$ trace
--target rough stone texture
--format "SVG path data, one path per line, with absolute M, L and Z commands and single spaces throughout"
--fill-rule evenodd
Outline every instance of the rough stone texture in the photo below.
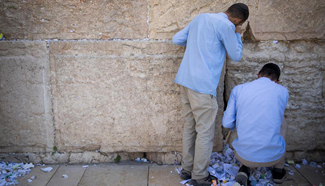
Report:
M 43 152 L 53 149 L 54 135 L 52 116 L 52 109 L 50 93 L 49 74 L 49 64 L 48 55 L 46 49 L 46 42 L 0 42 L 0 122 L 1 126 L 0 135 L 0 152 Z
M 285 40 L 318 39 L 325 39 L 325 26 L 324 22 L 325 12 L 325 1 L 313 0 L 287 0 L 289 1 L 276 0 L 272 1 L 266 0 L 259 1 L 255 16 L 251 20 L 251 26 L 256 38 L 260 40 Z
M 197 14 L 207 12 L 215 12 L 224 11 L 233 3 L 228 1 L 220 0 L 216 1 L 212 0 L 207 0 L 201 1 L 191 0 L 187 1 L 175 0 L 166 1 L 162 0 L 149 0 L 149 39 L 171 39 L 174 34 L 178 31 L 185 27 Z
M 115 157 L 116 159 L 117 154 L 111 154 L 108 156 L 103 156 L 99 153 L 93 152 L 89 152 L 87 151 L 83 153 L 71 153 L 69 160 L 69 163 L 72 164 L 87 163 L 87 164 L 91 163 L 108 162 L 114 162 Z M 101 160 L 103 161 L 100 161 Z
M 39 158 L 40 158 L 42 163 L 46 164 L 50 164 L 63 163 L 69 162 L 69 155 L 71 154 L 67 153 L 51 152 L 49 153 L 43 153 L 39 154 Z M 32 159 L 36 157 L 34 157 L 29 155 L 29 158 L 34 160 L 35 161 L 39 160 L 37 159 Z
M 50 56 L 53 88 L 54 106 L 57 145 L 60 151 L 78 151 L 99 149 L 103 152 L 125 151 L 130 152 L 159 152 L 180 151 L 182 142 L 182 130 L 184 121 L 181 115 L 179 88 L 173 81 L 179 66 L 184 49 L 165 42 L 119 42 L 112 41 L 108 42 L 50 42 Z M 221 144 L 222 140 L 220 124 L 217 131 L 216 143 Z
M 278 0 L 274 1 L 262 0 L 246 0 L 240 2 L 247 4 L 250 10 L 250 16 L 248 20 L 252 29 L 254 35 L 257 40 L 287 40 L 310 39 L 325 39 L 325 26 L 323 17 L 325 17 L 325 12 L 323 11 L 325 7 L 325 2 L 316 0 L 307 1 L 305 0 L 296 0 L 284 1 Z M 162 0 L 153 0 L 149 2 L 149 37 L 153 39 L 170 39 L 175 33 L 183 28 L 199 13 L 214 12 L 223 12 L 229 7 L 236 1 L 230 1 L 220 0 L 216 1 L 210 0 L 201 1 L 191 0 L 187 1 L 175 0 L 171 0 L 167 2 Z M 247 25 L 246 23 L 243 27 L 245 29 Z
M 156 162 L 158 164 L 180 164 L 182 159 L 180 158 L 182 158 L 181 154 L 177 152 L 173 152 L 161 153 L 152 152 L 150 153 L 146 153 L 146 158 L 150 161 Z
M 321 150 L 314 150 L 312 151 L 297 151 L 287 152 L 286 155 L 286 159 L 293 160 L 298 162 L 302 162 L 302 159 L 306 159 L 309 162 L 313 161 L 316 162 L 324 162 L 325 160 L 325 152 Z
M 137 39 L 142 39 L 147 37 L 147 0 L 130 1 L 126 0 L 78 0 L 68 1 L 62 0 L 54 1 L 32 0 L 25 0 L 19 1 L 5 0 L 0 2 L 0 30 L 7 39 L 96 39 L 107 39 L 114 38 Z
M 301 41 L 299 42 L 293 42 L 289 43 L 283 42 L 276 43 L 272 42 L 248 43 L 244 45 L 243 57 L 240 62 L 233 62 L 229 60 L 227 63 L 226 88 L 226 100 L 228 100 L 231 89 L 236 85 L 254 80 L 258 76 L 256 75 L 265 63 L 272 62 L 278 64 L 282 70 L 280 79 L 280 83 L 288 89 L 290 96 L 285 115 L 288 124 L 287 141 L 287 151 L 304 150 L 324 150 L 325 144 L 324 131 L 325 133 L 325 99 L 323 95 L 323 85 L 325 58 L 325 42 L 309 42 Z
M 42 160 L 39 153 L 28 153 L 27 158 L 28 156 L 28 161 L 26 162 L 33 162 L 34 164 L 38 164 L 42 163 Z
M 118 160 L 122 162 L 125 161 L 129 161 L 134 160 L 137 158 L 143 158 L 143 153 L 130 153 L 124 152 L 108 153 L 98 152 L 84 151 L 86 152 L 78 153 L 70 153 L 70 155 L 68 161 L 65 162 L 71 164 L 89 163 L 87 164 L 94 163 L 113 163 L 117 161 L 118 157 L 120 157 L 120 160 Z
M 13 162 L 18 163 L 25 162 L 29 162 L 29 156 L 25 153 L 0 153 L 0 161 L 7 162 Z

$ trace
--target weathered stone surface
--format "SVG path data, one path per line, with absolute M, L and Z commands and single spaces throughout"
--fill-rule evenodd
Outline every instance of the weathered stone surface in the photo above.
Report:
M 114 162 L 114 158 L 116 158 L 117 154 L 113 153 L 109 154 L 104 156 L 99 153 L 95 152 L 91 152 L 87 151 L 86 152 L 80 153 L 71 153 L 70 157 L 69 158 L 69 163 L 71 164 L 88 163 L 110 162 Z
M 257 74 L 264 64 L 271 62 L 278 64 L 282 70 L 280 79 L 280 83 L 288 89 L 290 96 L 285 115 L 288 124 L 287 139 L 287 151 L 302 150 L 324 150 L 325 144 L 324 132 L 325 128 L 325 100 L 322 94 L 323 86 L 324 70 L 325 42 L 307 42 L 301 41 L 288 43 L 284 42 L 275 43 L 271 42 L 249 43 L 244 45 L 243 57 L 240 62 L 227 61 L 226 90 L 226 100 L 228 100 L 231 89 L 236 85 L 251 81 L 257 78 Z
M 67 1 L 63 0 L 55 1 L 31 0 L 15 1 L 5 0 L 0 2 L 0 25 L 1 31 L 7 39 L 95 39 L 109 39 L 114 38 L 137 39 L 142 39 L 147 37 L 147 0 L 132 1 L 124 0 L 115 0 L 111 1 L 101 0 L 79 0 Z
M 28 153 L 28 162 L 34 162 L 32 163 L 37 164 L 42 163 L 41 157 L 39 153 Z
M 146 157 L 151 163 L 151 161 L 156 163 L 159 164 L 179 164 L 181 163 L 181 159 L 182 157 L 180 153 L 176 152 L 169 152 L 165 153 L 161 152 L 160 153 L 152 152 L 150 153 L 146 153 Z
M 52 42 L 50 46 L 51 69 L 53 77 L 54 108 L 57 132 L 57 142 L 60 150 L 92 150 L 99 149 L 103 152 L 122 151 L 154 151 L 158 148 L 166 149 L 180 145 L 181 136 L 179 134 L 182 127 L 182 121 L 180 115 L 180 107 L 178 103 L 178 88 L 173 81 L 174 75 L 179 63 L 180 57 L 176 56 L 174 52 L 181 49 L 174 47 L 169 50 L 170 44 L 161 43 L 159 53 L 172 56 L 164 58 L 156 55 L 149 55 L 158 43 L 143 42 Z
M 289 153 L 286 154 L 287 159 L 291 159 L 296 161 L 301 163 L 302 159 L 306 159 L 309 162 L 313 161 L 316 162 L 324 162 L 325 160 L 325 152 L 321 150 L 313 150 L 311 151 L 293 151 Z
M 179 87 L 173 81 L 182 57 L 184 49 L 165 42 L 50 42 L 50 55 L 54 103 L 54 109 L 57 133 L 56 132 L 57 145 L 61 151 L 70 151 L 94 150 L 99 149 L 103 152 L 123 151 L 130 152 L 159 152 L 180 151 L 182 142 L 182 131 L 184 120 L 181 115 L 181 108 L 179 94 Z M 220 121 L 216 134 L 216 145 L 219 140 L 219 150 L 222 139 Z M 219 106 L 223 107 L 223 102 L 221 98 Z
M 153 0 L 149 2 L 149 38 L 156 39 L 171 39 L 174 34 L 178 31 L 185 27 L 196 15 L 200 13 L 211 12 L 216 12 L 225 11 L 232 3 L 232 2 L 221 0 L 216 1 L 210 0 L 199 1 L 193 0 L 188 1 L 174 0 L 167 1 L 161 0 Z
M 28 162 L 29 158 L 29 156 L 25 153 L 1 153 L 0 156 L 0 161 L 7 162 L 16 162 L 14 163 Z
M 325 1 L 313 0 L 295 0 L 283 1 L 279 0 L 271 1 L 267 0 L 259 1 L 258 6 L 256 9 L 256 13 L 252 19 L 251 23 L 252 29 L 254 33 L 256 38 L 260 40 L 286 40 L 309 39 L 325 39 L 325 26 L 324 22 L 325 12 L 324 13 L 325 5 Z
M 54 164 L 59 163 L 61 164 L 66 163 L 70 160 L 69 159 L 70 154 L 68 153 L 64 153 L 52 152 L 50 153 L 44 153 L 40 154 L 40 156 L 42 163 L 47 164 Z M 30 159 L 34 158 L 36 157 L 30 156 L 29 155 Z M 35 162 L 38 159 L 34 159 Z
M 325 12 L 323 11 L 325 7 L 325 2 L 316 0 L 307 1 L 303 0 L 298 0 L 282 1 L 278 0 L 274 1 L 263 0 L 259 1 L 255 0 L 240 1 L 248 5 L 250 12 L 250 16 L 248 20 L 252 29 L 254 35 L 257 40 L 286 40 L 309 39 L 325 39 L 325 26 L 323 17 L 325 17 Z M 155 39 L 170 39 L 178 31 L 185 27 L 197 14 L 209 12 L 223 12 L 235 2 L 220 0 L 216 1 L 210 0 L 201 1 L 191 0 L 189 1 L 173 0 L 167 2 L 162 0 L 149 1 L 149 37 Z M 243 27 L 245 30 L 247 23 Z
M 1 125 L 0 136 L 0 152 L 40 152 L 49 151 L 53 148 L 54 136 L 52 110 L 49 79 L 49 62 L 46 47 L 46 42 L 0 42 L 0 121 Z

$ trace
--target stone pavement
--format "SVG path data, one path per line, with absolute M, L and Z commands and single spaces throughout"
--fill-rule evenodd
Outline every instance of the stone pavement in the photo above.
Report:
M 19 183 L 18 186 L 177 186 L 177 185 L 181 186 L 180 182 L 181 180 L 175 169 L 178 165 L 160 165 L 148 163 L 128 162 L 122 162 L 118 164 L 113 163 L 107 164 L 88 165 L 90 167 L 83 167 L 83 165 L 46 165 L 45 167 L 52 167 L 53 169 L 51 172 L 47 173 L 40 171 L 44 166 L 37 166 L 27 175 L 18 179 Z M 307 186 L 312 185 L 319 186 L 321 182 L 325 186 L 325 170 L 322 164 L 323 168 L 314 168 L 309 165 L 301 165 L 300 170 L 292 166 L 286 168 L 291 170 L 294 174 L 288 176 L 287 180 L 281 185 L 284 186 Z M 36 178 L 30 184 L 27 180 L 35 174 Z M 68 175 L 68 178 L 62 178 L 63 173 L 64 174 Z

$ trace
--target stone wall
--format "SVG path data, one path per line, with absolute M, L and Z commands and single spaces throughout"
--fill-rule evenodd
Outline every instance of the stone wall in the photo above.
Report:
M 133 159 L 137 157 L 146 157 L 154 161 L 165 163 L 180 162 L 182 130 L 185 121 L 182 119 L 178 85 L 173 82 L 185 48 L 171 44 L 171 39 L 174 34 L 185 26 L 199 13 L 224 11 L 237 0 L 198 1 L 126 0 L 79 0 L 65 1 L 23 0 L 19 1 L 3 0 L 0 4 L 0 32 L 4 34 L 6 41 L 0 41 L 0 149 L 3 159 L 14 156 L 21 160 L 50 163 L 112 162 L 117 155 L 121 155 L 122 159 Z M 290 98 L 286 113 L 286 118 L 289 125 L 288 136 L 288 157 L 298 160 L 303 157 L 323 161 L 325 149 L 325 101 L 324 58 L 325 34 L 324 14 L 325 2 L 314 0 L 269 1 L 265 0 L 242 0 L 250 7 L 250 17 L 243 27 L 244 31 L 244 50 L 242 60 L 238 62 L 226 61 L 218 88 L 218 99 L 219 109 L 214 142 L 216 151 L 221 151 L 223 137 L 221 122 L 222 114 L 230 92 L 235 85 L 255 79 L 257 71 L 267 62 L 278 63 L 282 70 L 281 83 L 290 91 Z

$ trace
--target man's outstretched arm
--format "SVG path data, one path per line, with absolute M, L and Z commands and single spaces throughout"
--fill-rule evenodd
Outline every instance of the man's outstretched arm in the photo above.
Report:
M 186 27 L 177 33 L 173 36 L 173 43 L 177 45 L 184 46 L 186 46 L 187 42 L 188 35 L 189 31 L 189 25 L 186 26 Z
M 236 86 L 232 91 L 229 98 L 226 111 L 224 113 L 222 123 L 223 127 L 228 128 L 234 129 L 235 128 L 236 114 Z

